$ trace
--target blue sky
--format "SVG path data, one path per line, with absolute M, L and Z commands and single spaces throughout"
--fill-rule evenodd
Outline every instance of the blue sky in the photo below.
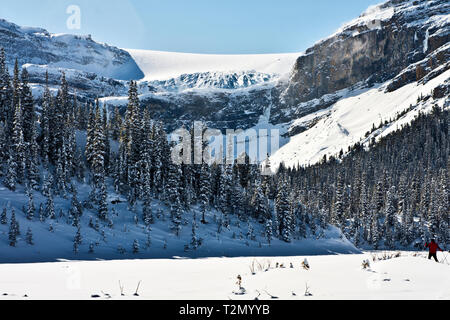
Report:
M 0 7 L 0 17 L 21 25 L 43 27 L 53 33 L 65 33 L 92 34 L 93 39 L 123 48 L 144 49 L 180 52 L 237 54 L 298 52 L 303 51 L 317 41 L 331 34 L 345 22 L 357 17 L 369 6 L 383 1 L 380 0 L 220 0 L 61 0 L 13 0 Z M 81 10 L 81 30 L 69 30 L 66 23 L 69 16 L 66 12 L 69 5 L 77 5 Z

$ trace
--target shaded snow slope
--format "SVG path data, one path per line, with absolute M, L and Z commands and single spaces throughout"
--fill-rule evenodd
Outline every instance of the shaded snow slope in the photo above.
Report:
M 169 258 L 176 256 L 195 258 L 203 257 L 271 256 L 304 254 L 313 255 L 319 254 L 360 253 L 347 239 L 341 239 L 341 231 L 330 226 L 319 240 L 308 230 L 308 238 L 303 240 L 295 240 L 290 244 L 274 239 L 269 247 L 264 234 L 265 226 L 251 220 L 254 238 L 247 238 L 249 225 L 232 215 L 229 229 L 224 228 L 218 233 L 218 222 L 222 214 L 214 210 L 207 213 L 208 225 L 201 225 L 198 221 L 202 211 L 195 206 L 191 211 L 183 213 L 182 230 L 178 238 L 171 229 L 170 209 L 155 199 L 152 203 L 152 211 L 156 222 L 151 227 L 150 235 L 151 243 L 147 246 L 148 234 L 141 217 L 142 209 L 138 203 L 135 211 L 129 210 L 127 203 L 111 204 L 115 200 L 120 199 L 126 202 L 120 195 L 114 193 L 112 187 L 108 187 L 109 217 L 114 223 L 112 230 L 104 223 L 96 221 L 97 211 L 85 209 L 80 221 L 82 240 L 78 254 L 73 253 L 73 241 L 77 229 L 71 225 L 68 215 L 68 211 L 71 205 L 71 196 L 67 199 L 55 197 L 56 220 L 48 219 L 43 222 L 39 221 L 38 210 L 41 203 L 45 206 L 46 199 L 41 193 L 33 192 L 36 214 L 32 221 L 27 220 L 22 207 L 27 206 L 28 200 L 22 186 L 14 193 L 0 186 L 0 212 L 7 208 L 7 225 L 0 225 L 0 263 L 39 262 L 51 262 L 60 259 L 92 260 L 99 259 L 124 259 Z M 9 247 L 8 234 L 12 208 L 19 223 L 21 233 L 16 247 Z M 185 251 L 185 246 L 190 245 L 192 237 L 192 224 L 194 211 L 197 217 L 197 238 L 202 239 L 202 244 L 196 251 L 191 248 Z M 87 200 L 91 189 L 85 185 L 77 185 L 79 201 Z M 34 245 L 26 244 L 25 237 L 28 227 L 33 231 Z M 134 240 L 139 240 L 140 252 L 134 255 L 132 248 Z M 97 231 L 88 226 L 91 218 L 94 225 L 98 224 Z M 89 245 L 94 244 L 94 253 L 89 253 Z M 138 217 L 138 223 L 134 219 L 135 213 Z M 51 225 L 54 231 L 49 231 Z
M 257 297 L 261 300 L 271 300 L 271 295 L 283 300 L 341 300 L 345 299 L 380 300 L 414 299 L 439 300 L 450 300 L 450 266 L 427 260 L 422 256 L 414 257 L 412 252 L 403 252 L 401 257 L 384 261 L 372 262 L 370 254 L 303 257 L 305 256 L 261 258 L 218 258 L 191 260 L 139 260 L 117 261 L 79 262 L 64 261 L 60 263 L 0 265 L 0 281 L 2 285 L 2 300 L 13 299 L 77 299 L 88 300 L 93 295 L 98 295 L 100 300 L 110 299 L 127 300 L 253 300 Z M 238 290 L 235 278 L 241 274 L 246 294 L 239 296 L 232 293 Z M 371 259 L 371 269 L 363 271 L 361 264 L 364 259 Z M 304 270 L 300 265 L 306 257 L 311 266 L 309 271 Z M 258 270 L 258 262 L 266 269 L 270 261 L 271 267 L 267 272 Z M 275 268 L 276 262 L 285 264 L 285 269 Z M 256 274 L 251 276 L 250 267 L 254 263 Z M 140 281 L 139 296 L 133 296 Z M 312 296 L 305 296 L 306 284 Z M 120 295 L 119 280 L 123 288 L 124 296 Z M 289 268 L 291 262 L 294 268 Z
M 301 53 L 275 54 L 243 55 L 217 55 L 201 54 L 179 53 L 145 50 L 140 50 L 126 49 L 131 55 L 145 75 L 145 80 L 167 80 L 178 77 L 185 74 L 191 74 L 213 72 L 220 72 L 233 73 L 239 71 L 255 71 L 261 73 L 283 75 L 288 74 Z

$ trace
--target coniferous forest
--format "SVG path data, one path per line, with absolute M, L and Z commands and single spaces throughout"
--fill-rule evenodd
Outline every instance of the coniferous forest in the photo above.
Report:
M 33 97 L 26 68 L 19 70 L 17 61 L 11 77 L 5 63 L 5 52 L 0 51 L 0 177 L 3 185 L 13 192 L 22 185 L 27 192 L 29 200 L 24 209 L 28 220 L 39 222 L 55 219 L 62 213 L 71 225 L 78 228 L 74 240 L 74 251 L 78 250 L 82 235 L 79 221 L 85 210 L 96 212 L 96 219 L 107 228 L 112 228 L 111 200 L 108 196 L 108 189 L 112 188 L 126 199 L 130 212 L 138 212 L 134 219 L 149 227 L 159 218 L 150 205 L 156 200 L 164 202 L 169 212 L 171 229 L 176 237 L 186 225 L 187 213 L 194 206 L 201 208 L 201 216 L 192 218 L 192 248 L 201 245 L 194 231 L 209 223 L 205 213 L 213 209 L 223 213 L 217 222 L 219 230 L 228 227 L 232 217 L 249 224 L 249 233 L 251 237 L 251 223 L 260 224 L 265 231 L 265 238 L 268 243 L 275 238 L 287 242 L 312 236 L 320 239 L 329 224 L 339 227 L 345 237 L 361 248 L 390 249 L 421 247 L 426 240 L 434 237 L 441 243 L 450 243 L 449 222 L 449 112 L 436 107 L 431 114 L 420 114 L 412 123 L 377 141 L 372 141 L 369 147 L 357 145 L 341 155 L 324 160 L 319 164 L 307 167 L 287 168 L 282 165 L 274 175 L 262 175 L 260 166 L 250 164 L 246 155 L 247 164 L 225 165 L 176 165 L 171 160 L 171 147 L 163 123 L 152 120 L 150 110 L 139 102 L 137 83 L 130 81 L 127 110 L 110 109 L 95 101 L 81 103 L 69 88 L 63 73 L 58 91 L 52 91 L 48 85 L 39 101 Z M 15 211 L 7 213 L 5 208 L 2 214 L 2 224 L 7 224 L 10 216 L 9 244 L 14 247 L 21 231 L 15 219 Z M 71 200 L 70 210 L 60 213 L 54 202 L 55 196 Z M 82 184 L 91 189 L 88 199 L 79 199 L 76 185 Z M 34 204 L 32 190 L 42 193 L 47 200 L 38 206 Z M 28 229 L 26 237 L 29 243 L 33 242 L 32 232 Z M 133 249 L 138 251 L 139 245 L 135 242 Z M 267 161 L 264 170 L 271 168 Z

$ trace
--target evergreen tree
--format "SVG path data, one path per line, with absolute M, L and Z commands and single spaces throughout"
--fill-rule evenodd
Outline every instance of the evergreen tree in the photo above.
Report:
M 138 254 L 140 249 L 140 248 L 138 240 L 134 240 L 133 244 L 132 249 L 133 254 Z
M 206 211 L 209 206 L 211 197 L 211 183 L 210 170 L 209 166 L 205 163 L 204 162 L 201 166 L 200 178 L 199 185 L 199 200 L 201 207 L 202 217 L 201 221 L 202 225 L 207 223 L 206 218 Z
M 26 238 L 26 243 L 29 245 L 34 245 L 33 236 L 31 228 L 29 228 L 27 229 Z
M 78 226 L 77 231 L 74 237 L 73 244 L 73 250 L 76 255 L 79 251 L 79 247 L 82 243 L 82 238 L 80 226 L 79 228 Z
M 1 214 L 0 218 L 0 222 L 2 225 L 6 225 L 7 223 L 7 210 L 8 209 L 4 208 Z
M 384 227 L 385 233 L 385 241 L 387 248 L 394 248 L 395 228 L 396 211 L 395 204 L 395 194 L 396 190 L 393 185 L 388 192 L 387 198 Z
M 17 243 L 17 237 L 19 232 L 17 222 L 15 216 L 15 212 L 13 208 L 12 211 L 9 229 L 9 242 L 10 246 L 15 247 Z
M 273 237 L 273 223 L 271 219 L 267 219 L 265 227 L 265 236 L 270 247 Z
M 291 228 L 292 224 L 292 220 L 288 198 L 287 187 L 288 189 L 287 183 L 284 179 L 279 182 L 278 186 L 278 190 L 276 200 L 276 210 L 278 219 L 279 227 L 279 233 L 283 241 L 287 242 L 291 242 L 292 231 Z
M 23 112 L 23 130 L 24 142 L 27 144 L 31 144 L 32 140 L 36 114 L 35 113 L 33 98 L 31 90 L 29 86 L 29 79 L 28 81 L 29 76 L 26 68 L 24 68 L 21 75 L 22 83 L 20 90 L 21 90 L 20 95 L 20 99 Z
M 29 220 L 33 220 L 35 212 L 35 207 L 33 199 L 33 194 L 31 190 L 29 189 L 27 189 L 28 203 L 27 213 L 26 218 Z
M 18 103 L 15 108 L 13 128 L 12 143 L 10 152 L 13 157 L 12 161 L 15 161 L 16 174 L 17 182 L 20 183 L 24 181 L 25 172 L 26 164 L 26 160 L 25 153 L 26 147 L 23 134 L 22 125 L 23 120 L 22 113 L 22 109 L 20 103 Z

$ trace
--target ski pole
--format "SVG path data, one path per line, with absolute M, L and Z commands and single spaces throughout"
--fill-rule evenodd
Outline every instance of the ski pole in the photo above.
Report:
M 445 252 L 443 252 L 444 257 L 444 261 L 448 264 L 449 264 L 447 260 L 447 254 L 446 256 Z

